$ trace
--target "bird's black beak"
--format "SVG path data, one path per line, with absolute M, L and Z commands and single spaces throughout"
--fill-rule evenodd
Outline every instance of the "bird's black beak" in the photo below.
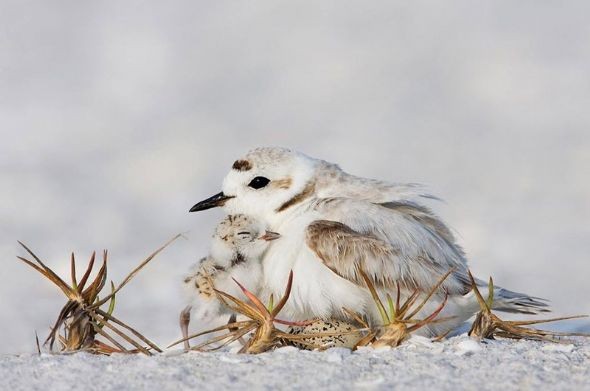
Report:
M 227 196 L 222 192 L 221 192 L 213 196 L 194 205 L 188 212 L 193 212 L 206 210 L 211 208 L 223 206 L 227 200 L 235 197 L 233 196 Z

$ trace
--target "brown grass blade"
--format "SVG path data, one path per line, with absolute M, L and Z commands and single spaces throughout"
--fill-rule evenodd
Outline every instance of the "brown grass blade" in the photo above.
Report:
M 55 341 L 56 336 L 58 333 L 61 326 L 65 321 L 71 312 L 78 304 L 77 302 L 72 300 L 68 300 L 68 302 L 62 308 L 54 325 L 52 328 L 50 333 L 47 338 L 44 342 L 44 345 L 49 342 L 50 349 L 52 349 Z
M 429 324 L 433 324 L 440 323 L 455 319 L 457 317 L 453 316 L 447 316 L 449 317 L 445 317 L 434 319 L 430 321 L 429 320 Z M 418 323 L 422 321 L 422 319 L 407 319 L 403 320 L 398 320 L 399 323 L 403 323 L 412 325 Z
M 130 344 L 146 355 L 152 355 L 147 349 L 123 332 L 111 324 L 104 318 L 101 319 L 100 317 L 95 315 L 94 313 L 90 312 L 90 315 L 97 324 L 100 324 L 109 329 L 122 338 Z
M 358 314 L 351 310 L 345 307 L 343 307 L 342 310 L 349 316 L 365 328 L 369 328 L 369 326 L 367 322 L 360 316 Z
M 73 251 L 71 254 L 70 269 L 71 279 L 72 283 L 71 287 L 72 289 L 76 294 L 79 293 L 77 287 L 76 271 L 75 258 Z
M 417 323 L 410 327 L 409 326 L 407 331 L 412 332 L 420 328 L 429 323 L 431 323 L 442 310 L 446 304 L 448 299 L 448 294 L 445 294 L 445 296 L 444 300 L 441 304 L 433 313 L 423 320 Z
M 479 290 L 472 274 L 470 270 L 468 270 L 468 276 L 469 276 L 473 291 L 476 296 L 477 300 L 481 307 L 482 311 L 490 312 L 491 308 L 487 305 L 486 301 L 481 294 Z
M 61 345 L 61 349 L 63 350 L 65 349 L 67 345 L 66 342 L 67 342 L 63 336 L 59 335 L 58 336 L 58 341 Z
M 549 337 L 550 336 L 529 335 L 525 336 L 521 335 L 516 335 L 509 332 L 500 331 L 496 331 L 494 334 L 495 337 L 518 340 L 524 339 L 527 340 L 539 341 L 544 342 L 550 342 L 558 344 L 561 342 L 558 339 Z
M 110 294 L 93 305 L 93 308 L 97 308 L 107 302 L 110 298 L 121 290 L 128 282 L 132 280 L 139 271 L 144 267 L 157 255 L 167 247 L 175 241 L 182 236 L 182 234 L 178 234 L 168 241 L 166 243 L 151 254 L 142 262 L 136 268 L 132 270 L 118 287 Z
M 575 316 L 570 316 L 553 318 L 536 320 L 522 321 L 506 321 L 508 324 L 516 326 L 520 326 L 537 324 L 544 323 L 556 322 L 557 321 L 574 319 L 585 318 L 589 316 L 587 315 L 577 315 Z
M 93 303 L 97 296 L 104 286 L 106 282 L 107 272 L 107 255 L 106 250 L 103 254 L 103 263 L 101 267 L 95 277 L 92 283 L 82 292 L 82 296 L 86 303 Z
M 47 273 L 49 278 L 65 292 L 68 297 L 73 294 L 70 287 L 56 274 L 48 267 L 22 242 L 18 241 L 18 242 L 37 262 Z
M 124 353 L 129 353 L 129 350 L 127 349 L 99 327 L 99 325 L 94 322 L 91 322 L 92 325 L 95 331 L 100 335 L 106 339 L 118 348 Z
M 390 323 L 391 319 L 390 319 L 384 306 L 372 282 L 362 268 L 359 267 L 357 270 L 365 282 L 377 306 L 381 316 L 384 323 Z
M 241 322 L 230 323 L 208 330 L 191 335 L 185 338 L 180 339 L 170 344 L 165 348 L 170 348 L 183 342 L 200 336 L 227 329 L 229 330 L 233 328 L 241 328 L 249 324 L 253 324 L 253 321 L 239 321 Z
M 277 304 L 273 309 L 271 313 L 271 314 L 273 318 L 282 310 L 285 305 L 286 304 L 291 292 L 293 280 L 293 271 L 291 270 L 288 277 L 287 285 L 286 287 L 283 295 Z
M 255 329 L 256 325 L 251 325 L 251 326 L 240 329 L 236 331 L 232 332 L 213 338 L 198 345 L 190 349 L 193 350 L 199 350 L 206 346 L 208 346 L 221 341 L 228 339 L 222 344 L 214 348 L 209 349 L 208 351 L 213 351 L 218 350 L 241 338 L 250 332 Z
M 398 317 L 405 317 L 405 314 L 413 304 L 414 304 L 420 293 L 417 289 L 413 291 L 413 293 L 401 304 L 401 308 L 398 309 L 397 314 L 398 312 Z
M 453 330 L 449 330 L 439 335 L 432 340 L 434 342 L 439 342 L 446 338 Z
M 79 283 L 78 287 L 78 291 L 83 291 L 86 283 L 90 275 L 94 265 L 95 261 L 96 252 L 94 251 L 92 254 L 90 259 L 86 270 L 82 278 Z
M 413 318 L 423 307 L 434 294 L 441 286 L 444 282 L 455 269 L 453 268 L 452 268 L 439 278 L 437 282 L 427 295 L 421 302 L 407 317 L 408 318 Z
M 41 355 L 41 351 L 39 339 L 37 332 L 36 330 L 35 332 L 35 336 L 36 346 L 38 354 L 39 355 Z
M 234 278 L 232 276 L 232 279 L 239 287 L 247 298 L 251 301 L 261 314 L 270 314 L 266 306 L 251 292 L 247 289 Z
M 357 342 L 354 347 L 353 350 L 355 350 L 359 347 L 365 346 L 372 342 L 376 336 L 376 332 L 370 331 L 366 336 L 362 338 L 358 341 Z
M 126 329 L 157 352 L 163 352 L 160 348 L 148 339 L 133 328 L 113 316 L 97 308 L 96 312 L 100 315 L 107 320 L 112 322 Z
M 393 299 L 389 293 L 386 293 L 386 298 L 388 305 L 389 312 L 389 316 L 394 319 L 398 318 L 397 317 L 397 310 L 394 303 Z
M 248 304 L 233 296 L 222 291 L 220 291 L 214 288 L 214 292 L 216 293 L 218 298 L 229 308 L 233 311 L 240 313 L 252 319 L 262 320 L 264 319 L 261 314 L 258 313 L 255 308 Z M 233 305 L 226 301 L 229 300 Z
M 94 343 L 94 349 L 100 353 L 107 354 L 109 355 L 113 353 L 124 353 L 124 352 L 116 348 L 102 342 L 103 341 L 96 340 Z M 133 351 L 129 351 L 130 354 Z
M 53 274 L 48 272 L 44 269 L 40 267 L 32 262 L 22 257 L 17 256 L 17 258 L 33 268 L 60 288 L 66 296 L 70 299 L 75 299 L 76 295 L 61 279 L 55 279 Z
M 316 319 L 307 320 L 301 321 L 291 321 L 283 320 L 276 318 L 273 321 L 280 324 L 292 326 L 307 326 L 313 323 Z
M 570 337 L 574 336 L 585 337 L 590 337 L 590 333 L 578 333 L 572 332 L 574 333 L 566 332 L 561 332 L 546 330 L 542 330 L 534 328 L 530 328 L 532 329 L 526 329 L 532 331 L 536 334 L 539 334 L 549 336 L 555 336 Z
M 227 330 L 233 329 L 235 330 L 229 332 L 210 339 L 192 348 L 192 350 L 199 350 L 206 346 L 208 346 L 224 340 L 228 340 L 224 344 L 218 347 L 219 348 L 228 344 L 231 343 L 230 341 L 233 337 L 237 337 L 233 340 L 239 339 L 256 328 L 256 323 L 251 321 L 245 321 L 245 325 L 237 328 L 233 327 Z M 216 350 L 215 348 L 211 350 Z
M 488 297 L 486 301 L 486 303 L 489 309 L 492 309 L 494 298 L 494 284 L 493 279 L 490 275 L 488 283 Z

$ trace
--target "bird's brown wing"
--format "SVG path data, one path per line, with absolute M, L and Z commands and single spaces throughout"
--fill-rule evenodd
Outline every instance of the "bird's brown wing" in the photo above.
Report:
M 361 268 L 374 282 L 378 286 L 393 289 L 396 283 L 405 288 L 412 290 L 416 289 L 426 292 L 430 290 L 440 277 L 449 270 L 438 264 L 425 253 L 408 255 L 390 243 L 368 233 L 361 233 L 341 222 L 326 220 L 315 220 L 307 227 L 306 236 L 306 244 L 328 268 L 341 277 L 362 286 L 365 285 L 359 273 Z M 442 286 L 450 293 L 465 293 L 465 287 L 463 282 L 451 275 Z

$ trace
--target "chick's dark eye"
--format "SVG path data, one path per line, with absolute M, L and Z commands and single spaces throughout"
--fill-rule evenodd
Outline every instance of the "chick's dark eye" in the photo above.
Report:
M 251 180 L 251 182 L 247 185 L 250 187 L 254 189 L 260 189 L 266 186 L 270 181 L 269 179 L 261 176 L 258 176 Z

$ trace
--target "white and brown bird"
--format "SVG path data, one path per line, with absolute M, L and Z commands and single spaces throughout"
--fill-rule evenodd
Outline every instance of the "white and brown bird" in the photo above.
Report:
M 188 337 L 188 327 L 191 316 L 204 323 L 210 322 L 224 315 L 231 315 L 231 311 L 220 301 L 214 291 L 214 288 L 245 300 L 243 293 L 236 283 L 234 279 L 254 293 L 259 293 L 262 282 L 262 256 L 268 247 L 270 242 L 280 237 L 278 233 L 266 230 L 265 225 L 261 221 L 242 214 L 227 215 L 216 227 L 211 242 L 210 254 L 193 265 L 183 281 L 183 285 L 188 303 L 187 307 L 181 312 L 180 321 L 183 338 Z M 189 348 L 187 341 L 184 346 Z
M 416 290 L 427 293 L 448 270 L 454 270 L 443 283 L 441 292 L 448 293 L 448 302 L 440 316 L 455 317 L 444 324 L 423 329 L 432 334 L 443 332 L 460 324 L 480 309 L 472 293 L 465 254 L 446 224 L 420 203 L 423 198 L 435 198 L 424 193 L 422 187 L 412 184 L 396 184 L 347 174 L 334 164 L 283 148 L 258 148 L 236 160 L 223 182 L 223 191 L 193 206 L 191 212 L 222 206 L 229 213 L 245 213 L 265 222 L 271 230 L 281 232 L 282 238 L 271 246 L 263 257 L 264 287 L 277 295 L 284 288 L 290 269 L 294 272 L 293 290 L 286 309 L 294 319 L 344 317 L 343 307 L 361 313 L 378 322 L 379 315 L 359 273 L 360 268 L 369 276 L 381 293 L 391 292 L 399 283 L 405 296 Z M 533 313 L 544 310 L 546 304 L 530 296 L 496 288 L 494 309 L 512 312 Z M 421 316 L 429 313 L 444 300 L 441 293 L 422 309 Z

